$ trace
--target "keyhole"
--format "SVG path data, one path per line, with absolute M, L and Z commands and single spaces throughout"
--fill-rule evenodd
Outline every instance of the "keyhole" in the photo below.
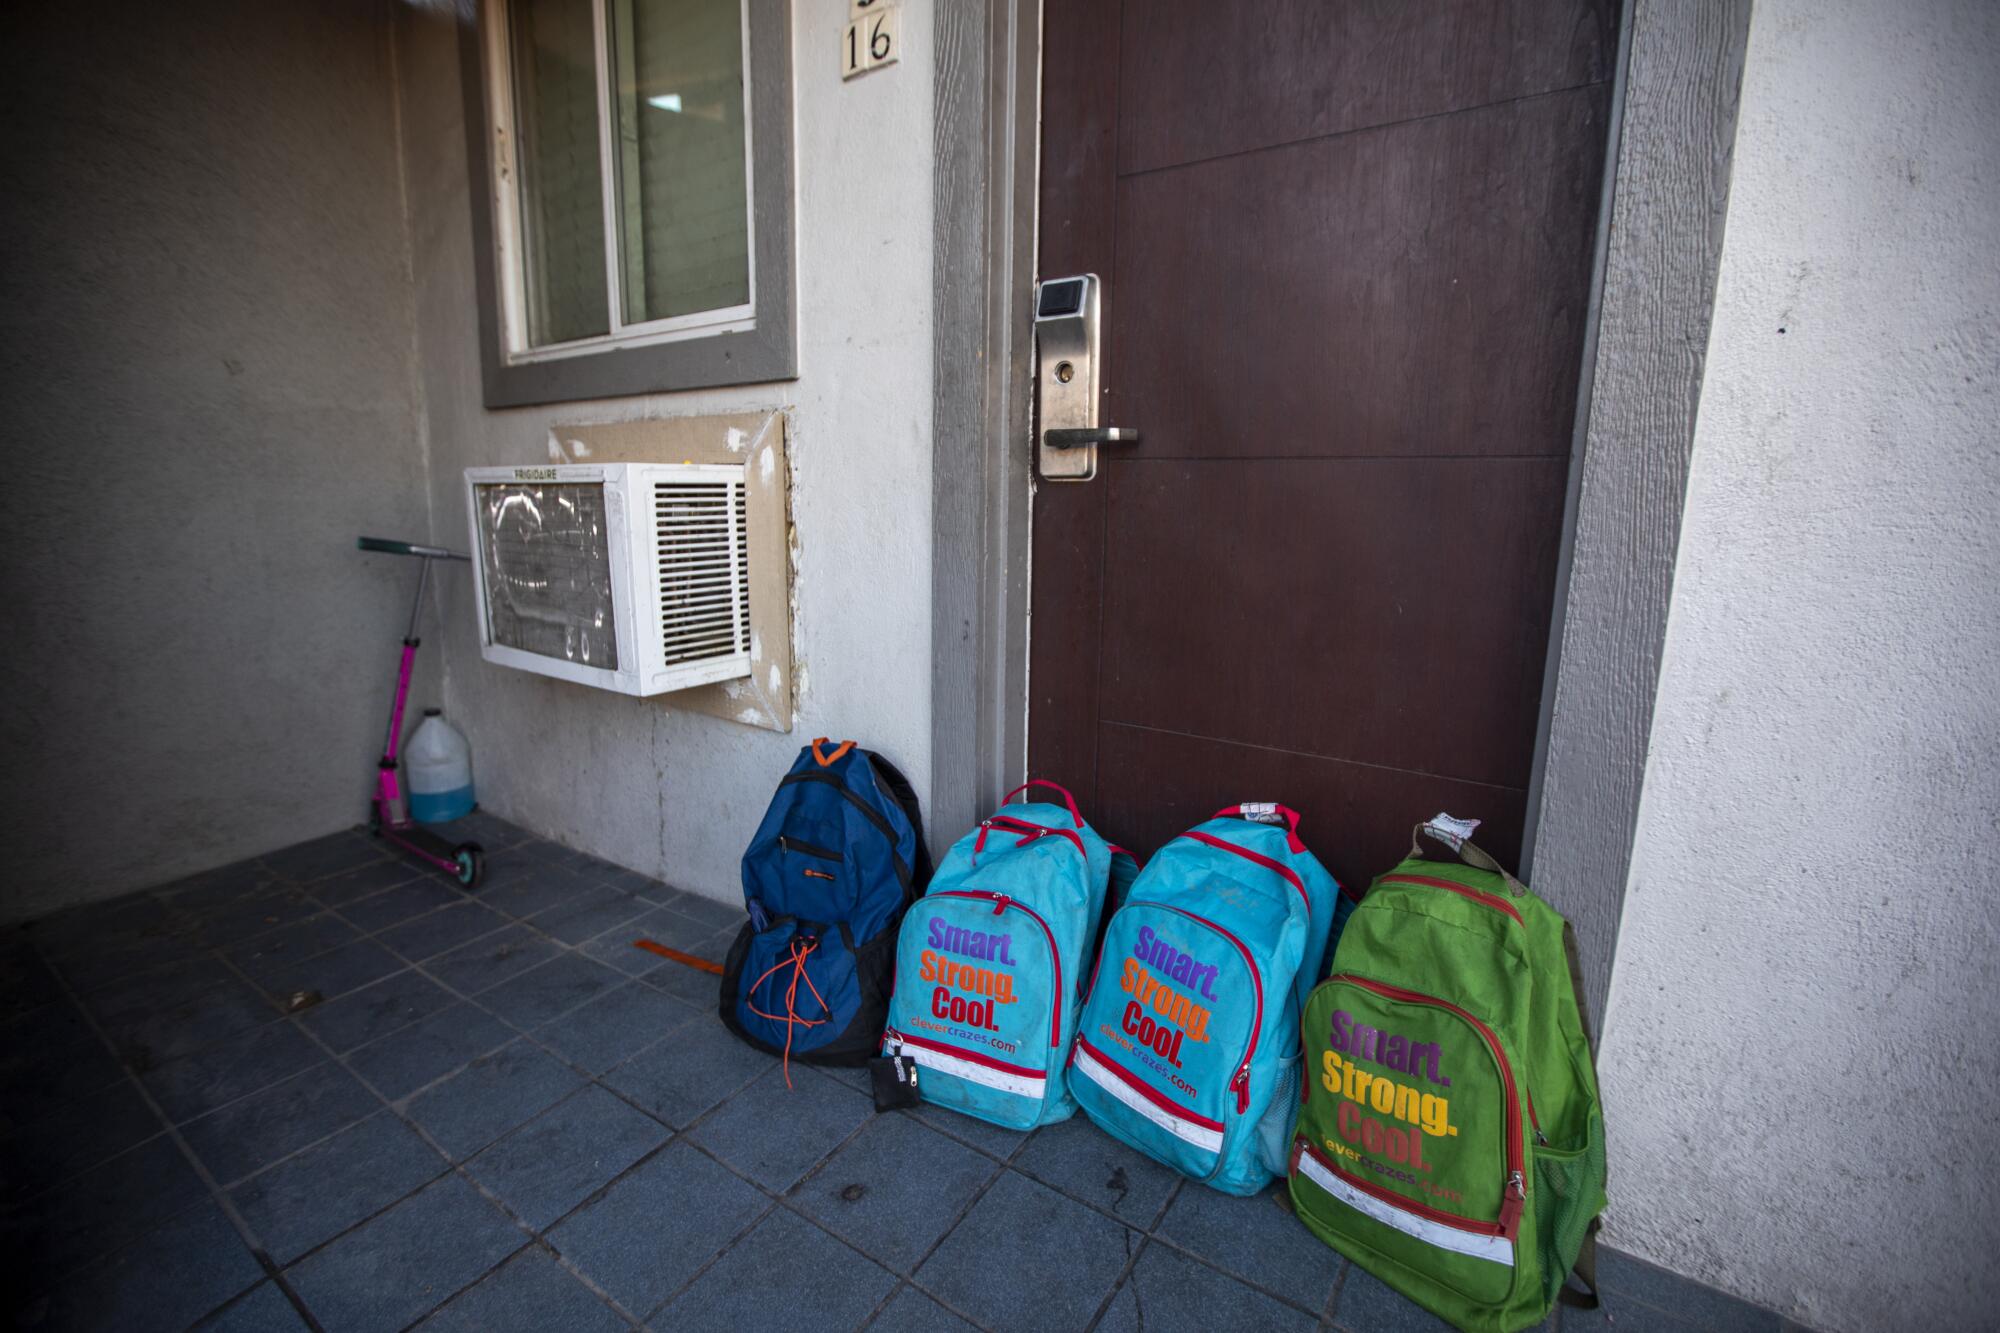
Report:
M 1070 361 L 1061 361 L 1055 368 L 1055 375 L 1059 383 L 1068 384 L 1074 377 L 1074 367 Z

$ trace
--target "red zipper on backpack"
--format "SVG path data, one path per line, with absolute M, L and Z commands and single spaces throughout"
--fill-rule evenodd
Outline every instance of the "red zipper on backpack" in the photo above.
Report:
M 1087 854 L 1080 837 L 1074 830 L 1045 826 L 1007 816 L 995 815 L 981 821 L 980 831 L 973 848 L 972 859 L 975 864 L 977 855 L 983 849 L 988 832 L 997 827 L 1012 832 L 1019 832 L 1025 835 L 1016 842 L 1017 847 L 1045 836 L 1057 836 L 1065 838 L 1087 859 Z
M 1309 921 L 1311 917 L 1311 902 L 1301 878 L 1294 870 L 1268 857 L 1220 838 L 1195 830 L 1190 830 L 1178 836 L 1235 854 L 1277 873 L 1295 888 L 1306 908 Z
M 1396 884 L 1443 889 L 1503 913 L 1525 928 L 1525 922 L 1517 909 L 1503 898 L 1456 882 L 1437 878 L 1409 875 L 1390 875 L 1378 880 L 1378 887 Z
M 1259 1041 L 1264 1003 L 1260 972 L 1249 950 L 1236 935 L 1212 921 L 1183 909 L 1156 902 L 1145 902 L 1135 905 L 1176 913 L 1208 928 L 1228 940 L 1242 955 L 1253 983 L 1255 1011 L 1247 1049 L 1237 1070 L 1228 1086 L 1237 1094 L 1237 1114 L 1247 1113 L 1249 1101 L 1248 1083 L 1250 1067 Z
M 1350 984 L 1392 1000 L 1444 1009 L 1471 1025 L 1485 1040 L 1500 1071 L 1506 1098 L 1505 1150 L 1508 1175 L 1503 1190 L 1497 1233 L 1512 1241 L 1516 1236 L 1525 1199 L 1525 1154 L 1519 1107 L 1521 1100 L 1511 1066 L 1493 1030 L 1462 1007 L 1436 997 L 1347 973 L 1336 973 L 1328 980 Z M 1383 1190 L 1344 1171 L 1337 1164 L 1328 1163 L 1333 1171 L 1351 1184 L 1396 1205 L 1432 1217 L 1436 1212 L 1417 1202 Z M 1466 1220 L 1438 1213 L 1435 1218 L 1466 1227 Z
M 1129 908 L 1146 908 L 1176 913 L 1209 928 L 1230 941 L 1243 956 L 1253 983 L 1255 1002 L 1255 1011 L 1248 1049 L 1228 1086 L 1237 1093 L 1239 1115 L 1248 1111 L 1248 1071 L 1258 1043 L 1262 1020 L 1263 1002 L 1261 975 L 1250 952 L 1237 936 L 1212 921 L 1180 908 L 1157 902 L 1143 900 L 1120 908 L 1121 913 Z M 1092 972 L 1091 993 L 1095 992 L 1105 954 L 1101 947 Z M 1092 1048 L 1094 1057 L 1121 1074 L 1125 1072 L 1101 1053 Z M 1088 1045 L 1087 1039 L 1080 1039 L 1081 1044 Z M 1075 1063 L 1073 1051 L 1069 1063 Z
M 1378 880 L 1378 886 L 1400 884 L 1408 886 L 1444 889 L 1504 914 L 1525 930 L 1525 922 L 1517 909 L 1503 898 L 1453 881 L 1430 877 L 1409 875 L 1391 875 Z M 1546 1143 L 1546 1138 L 1540 1130 L 1531 1090 L 1527 1095 L 1530 1122 L 1539 1141 Z
M 1060 1047 L 1060 1021 L 1063 996 L 1060 954 L 1052 931 L 1040 914 L 1018 901 L 998 892 L 979 890 L 947 890 L 928 895 L 933 898 L 955 897 L 995 902 L 994 915 L 1000 915 L 1010 907 L 1026 914 L 1040 927 L 1048 942 L 1054 974 L 1054 982 L 1051 1021 L 1051 1047 Z

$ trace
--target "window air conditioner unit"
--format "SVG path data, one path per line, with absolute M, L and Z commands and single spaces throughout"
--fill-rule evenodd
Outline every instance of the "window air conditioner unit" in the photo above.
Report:
M 750 671 L 750 590 L 744 467 L 740 465 L 601 464 L 466 469 L 482 653 L 488 661 L 633 695 L 648 696 L 745 676 Z

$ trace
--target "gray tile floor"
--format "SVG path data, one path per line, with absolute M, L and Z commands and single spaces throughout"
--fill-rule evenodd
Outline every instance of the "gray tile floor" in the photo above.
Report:
M 1274 1197 L 1232 1199 L 1190 1184 L 1077 1120 L 1022 1136 L 934 1109 L 876 1115 L 860 1071 L 791 1070 L 734 1040 L 713 1016 L 714 978 L 631 947 L 641 935 L 719 960 L 741 915 L 475 814 L 464 831 L 488 847 L 490 880 L 473 896 L 347 832 L 5 933 L 0 948 L 0 1282 L 17 1329 L 702 1329 L 1426 1329 L 1443 1327 L 1311 1238 Z M 1603 1255 L 1604 1310 L 1563 1316 L 1565 1329 L 1772 1329 L 1779 1318 L 1621 1256 Z M 324 1001 L 288 1015 L 283 1000 L 310 989 Z

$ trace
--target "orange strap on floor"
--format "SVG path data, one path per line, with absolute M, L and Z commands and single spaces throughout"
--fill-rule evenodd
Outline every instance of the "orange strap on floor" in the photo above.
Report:
M 830 1015 L 830 1009 L 805 970 L 806 957 L 818 946 L 817 938 L 802 949 L 795 937 L 791 942 L 787 957 L 775 964 L 753 982 L 746 994 L 753 997 L 764 981 L 790 963 L 794 971 L 785 993 L 786 1013 L 782 1016 L 765 1012 L 747 1001 L 750 1011 L 773 1022 L 784 1022 L 786 1026 L 786 1040 L 783 1060 L 784 1076 L 788 1089 L 792 1088 L 789 1072 L 789 1056 L 795 1027 L 809 1028 L 823 1024 L 828 1019 L 805 1019 L 797 1015 L 795 1004 L 799 982 L 802 978 L 814 997 L 820 1003 L 823 1014 Z
M 643 938 L 634 941 L 634 946 L 662 957 L 714 975 L 721 975 L 724 970 L 722 965 L 669 947 L 652 940 Z

